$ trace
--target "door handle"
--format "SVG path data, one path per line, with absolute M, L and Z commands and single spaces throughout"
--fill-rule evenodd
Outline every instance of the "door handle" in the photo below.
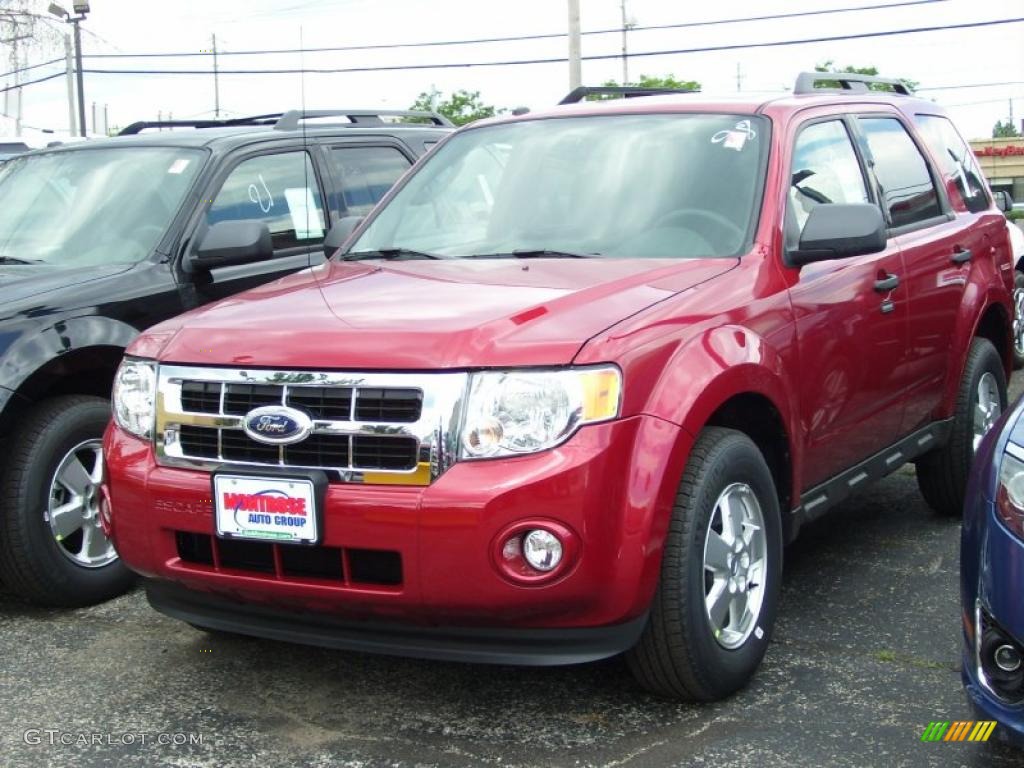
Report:
M 888 274 L 885 278 L 877 280 L 874 285 L 875 292 L 887 292 L 896 288 L 899 284 L 899 276 L 892 274 Z
M 971 260 L 972 256 L 971 250 L 957 247 L 952 257 L 952 262 L 955 264 L 963 264 Z

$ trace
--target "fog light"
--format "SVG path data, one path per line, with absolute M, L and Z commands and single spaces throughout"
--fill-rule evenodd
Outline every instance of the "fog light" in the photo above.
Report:
M 1010 673 L 1015 672 L 1020 669 L 1022 661 L 1021 656 L 1017 649 L 1011 645 L 1006 644 L 998 647 L 995 651 L 993 657 L 995 664 L 1004 672 Z
M 528 532 L 523 539 L 523 554 L 529 565 L 538 570 L 545 572 L 550 571 L 557 567 L 562 558 L 563 551 L 562 544 L 556 536 L 548 531 L 541 529 L 536 529 Z

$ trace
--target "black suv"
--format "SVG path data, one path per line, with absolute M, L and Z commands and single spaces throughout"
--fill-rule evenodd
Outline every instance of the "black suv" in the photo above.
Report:
M 103 473 L 100 439 L 110 415 L 109 397 L 114 374 L 126 346 L 142 329 L 189 309 L 322 262 L 415 160 L 451 131 L 451 124 L 434 113 L 338 111 L 292 112 L 233 120 L 133 124 L 118 137 L 31 153 L 10 160 L 0 168 L 0 436 L 0 577 L 8 589 L 43 605 L 80 606 L 107 599 L 129 588 L 132 579 L 98 524 L 99 488 Z

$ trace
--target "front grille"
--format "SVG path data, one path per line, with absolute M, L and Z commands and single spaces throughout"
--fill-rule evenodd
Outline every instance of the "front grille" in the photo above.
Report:
M 383 436 L 314 434 L 301 442 L 283 448 L 283 462 L 285 466 L 407 471 L 417 468 L 418 442 L 415 438 Z M 281 447 L 256 442 L 240 430 L 187 426 L 181 426 L 179 439 L 184 455 L 202 459 L 273 465 L 280 465 L 282 461 Z M 218 453 L 218 439 L 221 447 Z
M 187 412 L 244 416 L 255 408 L 284 404 L 306 412 L 312 419 L 324 421 L 352 421 L 391 423 L 414 423 L 421 418 L 424 392 L 414 388 L 340 387 L 284 386 L 264 384 L 241 384 L 199 381 L 183 381 L 181 385 L 181 401 Z M 223 412 L 220 406 L 223 386 Z
M 331 582 L 339 586 L 367 586 L 400 587 L 403 582 L 401 554 L 394 551 L 315 546 L 288 545 L 235 539 L 222 539 L 208 534 L 180 531 L 175 531 L 175 538 L 178 557 L 182 564 L 218 571 L 240 571 L 268 579 L 288 581 L 320 581 Z
M 458 453 L 457 425 L 469 384 L 468 372 L 365 372 L 221 368 L 167 364 L 159 366 L 155 443 L 157 463 L 166 466 L 212 471 L 219 468 L 277 467 L 324 470 L 331 482 L 426 486 L 452 465 Z M 252 439 L 244 428 L 248 414 L 269 405 L 296 409 L 310 418 L 309 432 L 298 442 L 288 445 L 270 444 Z

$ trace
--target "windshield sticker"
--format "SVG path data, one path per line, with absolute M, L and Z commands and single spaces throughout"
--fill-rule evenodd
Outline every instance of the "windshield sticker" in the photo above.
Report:
M 311 189 L 307 188 L 286 188 L 284 192 L 290 215 L 293 229 L 297 240 L 317 239 L 323 236 L 324 228 L 322 214 L 317 206 Z
M 187 158 L 179 158 L 168 168 L 167 173 L 170 174 L 178 175 L 184 172 L 190 164 L 191 160 Z
M 719 131 L 712 136 L 711 143 L 721 143 L 724 148 L 742 151 L 747 141 L 756 139 L 757 134 L 751 125 L 750 120 L 742 120 L 736 123 L 733 129 Z
M 262 190 L 254 183 L 250 184 L 248 188 L 249 199 L 260 207 L 261 211 L 265 214 L 270 212 L 274 205 L 273 197 L 262 175 L 258 174 L 258 182 L 262 186 Z

